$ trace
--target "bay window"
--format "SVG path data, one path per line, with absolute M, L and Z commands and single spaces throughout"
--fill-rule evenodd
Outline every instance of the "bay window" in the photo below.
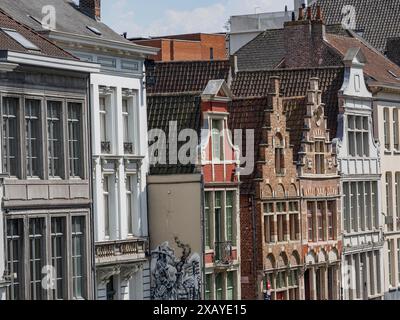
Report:
M 349 116 L 347 117 L 348 121 L 348 142 L 349 154 L 353 157 L 369 157 L 369 120 L 367 116 Z

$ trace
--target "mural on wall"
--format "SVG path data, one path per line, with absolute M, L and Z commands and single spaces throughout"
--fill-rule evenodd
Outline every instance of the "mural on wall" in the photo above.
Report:
M 178 248 L 182 249 L 182 253 L 180 257 L 176 257 L 174 250 L 170 247 L 168 242 L 166 242 L 156 248 L 151 254 L 151 275 L 152 279 L 151 294 L 153 300 L 201 300 L 201 283 L 200 256 L 197 252 L 192 254 L 190 246 L 180 242 L 178 238 L 174 238 Z

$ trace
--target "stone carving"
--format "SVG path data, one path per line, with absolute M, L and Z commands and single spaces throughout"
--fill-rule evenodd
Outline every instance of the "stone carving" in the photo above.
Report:
M 152 300 L 200 300 L 201 296 L 201 283 L 200 256 L 197 252 L 192 254 L 190 246 L 180 242 L 178 238 L 175 238 L 175 242 L 182 251 L 181 256 L 177 258 L 173 249 L 170 247 L 168 242 L 164 243 L 151 253 L 151 276 L 152 280 L 151 291 Z
M 322 107 L 323 106 L 319 106 L 314 112 L 315 120 L 316 120 L 316 124 L 319 128 L 320 127 L 322 122 L 324 111 Z

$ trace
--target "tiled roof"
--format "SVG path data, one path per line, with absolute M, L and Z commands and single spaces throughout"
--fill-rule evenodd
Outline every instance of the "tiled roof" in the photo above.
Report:
M 333 47 L 344 57 L 350 48 L 361 48 L 362 51 L 366 59 L 366 64 L 364 68 L 365 74 L 370 77 L 379 82 L 388 83 L 392 83 L 400 85 L 400 67 L 393 63 L 378 51 L 369 45 L 361 38 L 353 38 L 327 34 L 326 37 L 328 43 Z M 396 78 L 393 74 L 397 76 Z
M 164 94 L 148 95 L 147 99 L 148 121 L 148 130 L 159 129 L 165 132 L 168 143 L 169 127 L 171 121 L 176 121 L 178 135 L 182 129 L 192 129 L 197 131 L 199 137 L 201 126 L 201 118 L 200 95 L 187 93 L 179 93 L 177 94 Z M 155 175 L 180 174 L 187 174 L 194 173 L 195 169 L 195 166 L 191 164 L 187 165 L 177 164 L 171 164 L 169 160 L 169 146 L 166 145 L 167 150 L 164 150 L 166 155 L 167 164 L 158 164 L 150 167 L 150 174 Z M 178 150 L 185 143 L 183 142 L 178 142 Z
M 20 23 L 15 20 L 10 16 L 0 9 L 0 28 L 12 29 L 16 31 L 39 48 L 39 51 L 34 50 L 30 50 L 26 48 L 2 31 L 0 31 L 0 50 L 4 50 L 25 53 L 34 54 L 53 57 L 71 59 L 77 59 L 56 45 L 32 30 L 28 27 Z
M 254 130 L 255 147 L 254 149 L 256 162 L 259 157 L 259 149 L 258 147 L 262 141 L 262 128 L 264 124 L 264 114 L 265 110 L 268 110 L 268 99 L 265 97 L 260 97 L 258 98 L 236 98 L 230 103 L 229 108 L 230 115 L 228 119 L 229 123 L 229 127 L 231 130 L 242 129 L 243 136 L 242 143 L 242 153 L 245 153 L 247 149 L 246 142 L 246 137 L 245 130 Z M 254 192 L 253 179 L 257 176 L 255 171 L 250 175 L 241 177 L 242 184 L 241 185 L 241 192 L 246 193 Z
M 371 44 L 381 52 L 385 52 L 387 39 L 391 37 L 396 37 L 400 36 L 400 25 L 399 21 L 400 13 L 400 0 L 317 0 L 318 4 L 321 5 L 326 24 L 341 24 L 344 17 L 343 12 L 344 6 L 353 6 L 355 10 L 355 14 L 356 30 L 363 30 L 363 37 Z
M 147 91 L 150 93 L 166 93 L 189 92 L 200 92 L 204 90 L 207 85 L 209 80 L 214 80 L 219 79 L 228 80 L 230 69 L 230 64 L 228 60 L 221 60 L 219 61 L 200 61 L 178 62 L 159 62 L 155 63 L 154 69 L 149 71 L 147 76 L 154 79 L 154 84 L 147 87 Z
M 284 58 L 285 56 L 284 33 L 284 29 L 273 29 L 271 30 L 267 30 L 263 32 L 254 39 L 240 49 L 235 54 L 237 57 L 237 66 L 239 71 L 269 70 L 278 67 Z M 348 36 L 348 33 L 339 25 L 331 25 L 326 27 L 326 33 L 339 34 L 339 35 Z M 336 65 L 340 65 L 340 62 L 333 64 Z

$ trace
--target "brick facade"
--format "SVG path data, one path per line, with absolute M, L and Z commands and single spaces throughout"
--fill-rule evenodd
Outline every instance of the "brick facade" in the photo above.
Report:
M 140 40 L 132 40 L 134 43 L 142 45 L 158 48 L 161 50 L 155 58 L 155 61 L 161 61 L 165 62 L 174 61 L 199 61 L 222 60 L 227 59 L 226 44 L 225 35 L 219 34 L 189 34 L 187 35 L 183 35 L 169 36 L 157 38 Z

